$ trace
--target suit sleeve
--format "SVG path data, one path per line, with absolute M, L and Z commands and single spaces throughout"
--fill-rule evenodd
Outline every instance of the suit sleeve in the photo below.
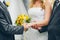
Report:
M 38 30 L 41 34 L 42 33 L 48 31 L 48 26 L 43 26 L 42 29 Z
M 21 26 L 14 26 L 10 24 L 9 25 L 5 18 L 3 14 L 3 12 L 4 11 L 0 10 L 0 31 L 7 34 L 23 34 L 24 28 L 23 26 L 19 27 Z M 7 14 L 7 16 L 8 16 L 8 15 Z

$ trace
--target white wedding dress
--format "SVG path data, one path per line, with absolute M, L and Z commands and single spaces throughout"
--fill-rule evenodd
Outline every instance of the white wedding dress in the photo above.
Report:
M 26 33 L 26 39 L 29 40 L 48 40 L 48 32 L 40 33 L 38 30 L 30 28 Z M 33 21 L 37 21 L 38 22 L 44 20 L 44 14 L 45 14 L 43 9 L 39 7 L 40 8 L 32 7 L 34 8 L 30 8 L 28 11 L 29 15 L 32 19 L 31 22 Z

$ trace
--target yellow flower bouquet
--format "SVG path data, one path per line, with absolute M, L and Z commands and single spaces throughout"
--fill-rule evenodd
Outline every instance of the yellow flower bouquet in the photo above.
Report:
M 30 23 L 31 19 L 27 14 L 20 14 L 17 18 L 15 24 L 21 26 L 24 22 L 29 23 Z
M 23 23 L 30 23 L 31 19 L 27 14 L 20 14 L 17 18 L 15 22 L 16 25 L 18 26 L 22 26 Z M 22 34 L 22 39 L 26 40 L 25 35 L 25 31 L 23 36 Z M 28 29 L 27 28 L 27 30 L 28 30 Z

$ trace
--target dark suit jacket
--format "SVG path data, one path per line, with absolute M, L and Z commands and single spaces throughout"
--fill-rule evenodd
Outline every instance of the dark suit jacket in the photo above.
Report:
M 50 24 L 49 22 L 48 29 L 48 40 L 60 40 L 60 1 L 59 0 L 55 0 L 54 6 L 51 14 L 52 14 L 51 17 Z
M 22 26 L 23 27 L 17 26 L 13 26 L 11 20 L 9 13 L 6 7 L 3 3 L 0 2 L 0 40 L 14 40 L 14 34 L 23 34 L 24 27 Z
M 51 18 L 48 28 L 48 30 L 55 29 L 56 26 L 56 29 L 60 30 L 60 3 L 59 2 L 56 4 L 57 1 L 55 1 L 55 2 L 52 13 L 51 12 L 52 16 L 51 14 Z

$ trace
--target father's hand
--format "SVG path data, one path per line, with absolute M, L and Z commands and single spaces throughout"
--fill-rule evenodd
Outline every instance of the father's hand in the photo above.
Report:
M 27 31 L 29 27 L 30 26 L 26 23 L 23 24 L 24 28 L 24 31 Z

